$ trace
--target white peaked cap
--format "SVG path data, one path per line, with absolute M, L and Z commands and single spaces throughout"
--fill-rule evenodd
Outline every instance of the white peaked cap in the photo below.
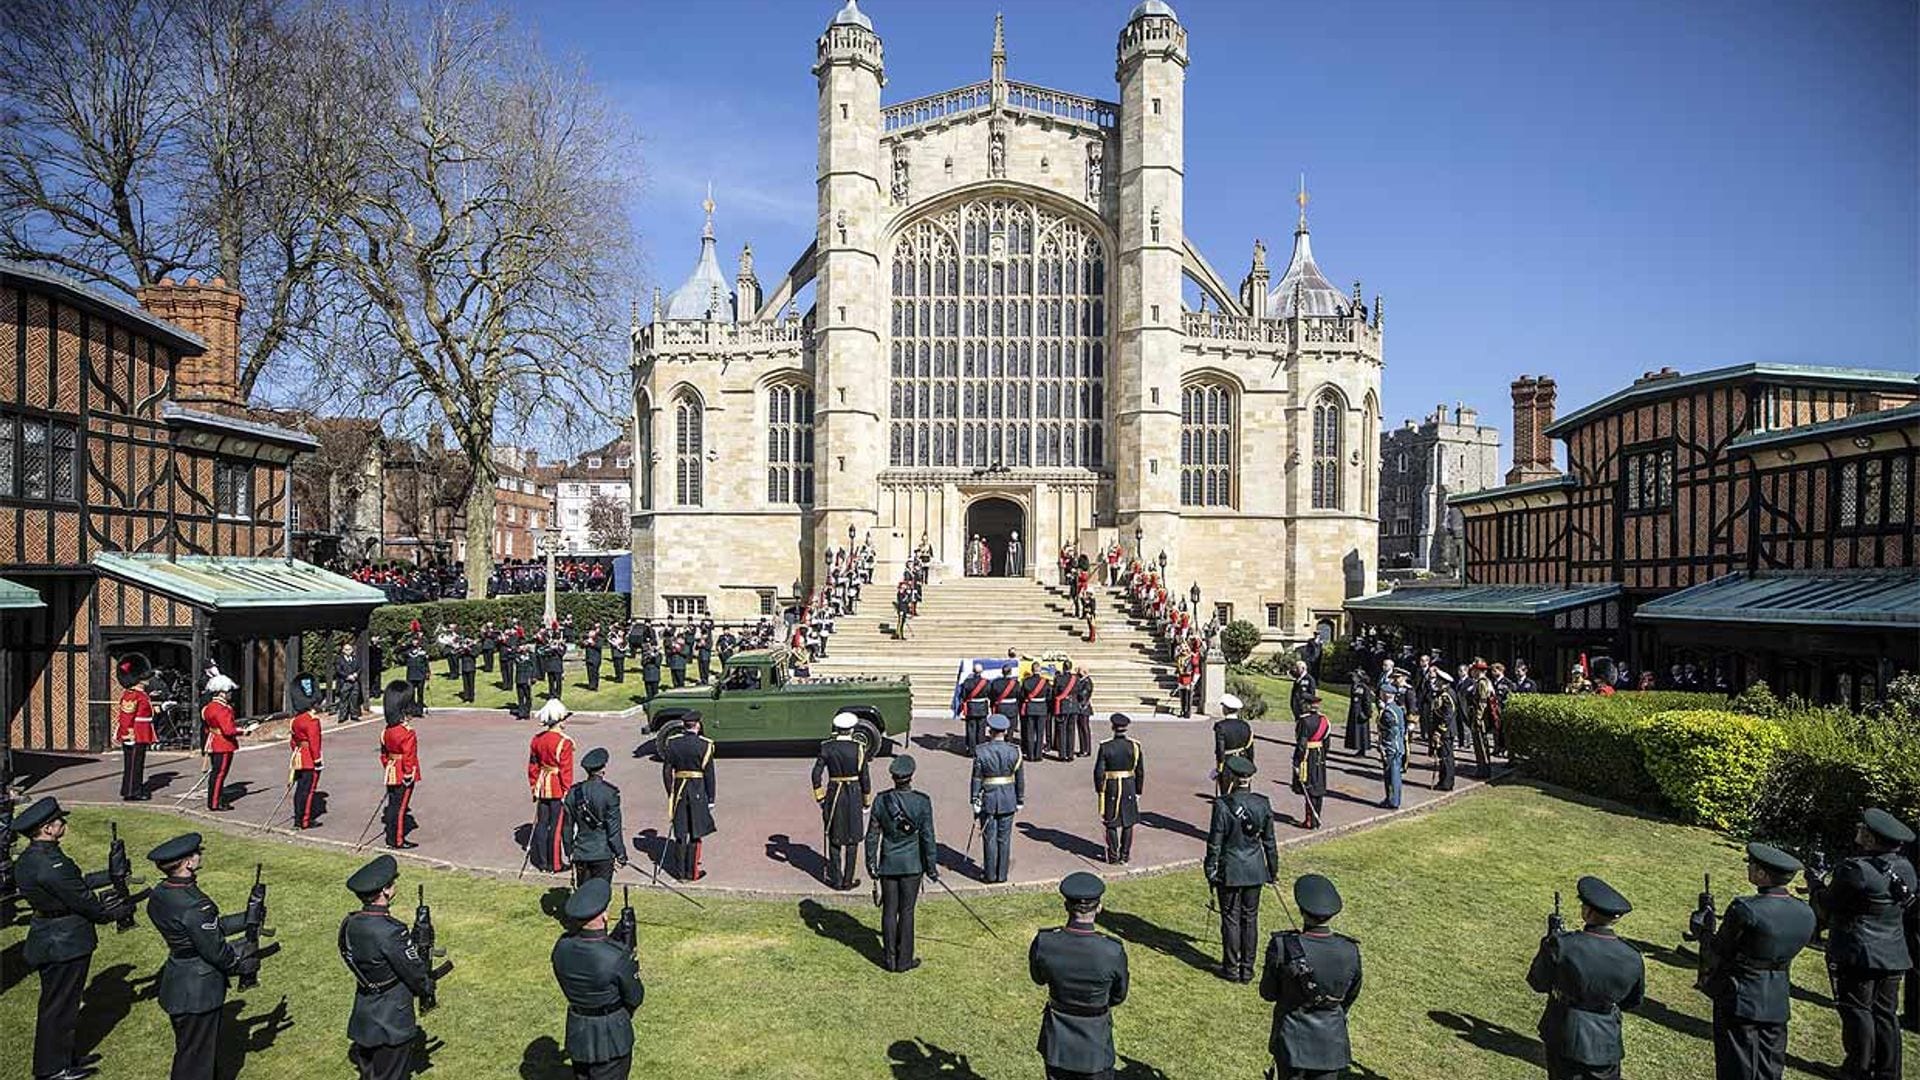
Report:
M 858 722 L 858 717 L 852 713 L 843 711 L 836 713 L 832 720 L 832 727 L 836 730 L 844 731 L 854 729 Z
M 1239 697 L 1231 693 L 1223 693 L 1220 698 L 1220 703 L 1222 707 L 1228 710 L 1237 711 L 1243 708 L 1243 702 Z

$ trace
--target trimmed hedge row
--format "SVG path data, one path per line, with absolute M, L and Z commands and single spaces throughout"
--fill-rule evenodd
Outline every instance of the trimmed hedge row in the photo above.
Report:
M 470 631 L 491 620 L 498 626 L 519 620 L 523 626 L 537 626 L 544 613 L 544 595 L 536 593 L 503 596 L 489 599 L 457 599 L 419 603 L 382 605 L 372 611 L 368 627 L 373 640 L 383 644 L 406 632 L 416 618 L 427 636 L 429 651 L 437 657 L 440 651 L 433 639 L 436 627 L 453 622 Z M 563 618 L 571 614 L 577 624 L 627 619 L 629 612 L 628 595 L 615 593 L 561 592 L 556 594 L 556 612 Z M 309 632 L 303 635 L 301 670 L 319 676 L 324 683 L 332 678 L 334 659 L 342 642 L 351 638 L 340 632 Z
M 1920 820 L 1920 729 L 1906 716 L 1859 716 L 1840 710 L 1811 708 L 1795 703 L 1757 715 L 1735 710 L 1717 695 L 1651 691 L 1611 695 L 1517 695 L 1509 699 L 1503 717 L 1514 759 L 1542 779 L 1696 823 L 1783 843 L 1797 850 L 1845 851 L 1860 809 L 1880 805 L 1906 820 Z

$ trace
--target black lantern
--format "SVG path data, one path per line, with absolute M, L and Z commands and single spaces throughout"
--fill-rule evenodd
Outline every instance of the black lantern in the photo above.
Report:
M 1137 555 L 1140 551 L 1143 543 L 1144 535 L 1144 528 L 1137 522 L 1133 535 L 1135 542 L 1135 551 Z
M 792 596 L 797 599 L 802 595 L 802 583 L 800 579 L 796 578 L 792 585 Z
M 1163 548 L 1157 556 L 1157 563 L 1161 571 L 1164 572 L 1168 559 Z
M 1192 611 L 1198 612 L 1201 599 L 1201 591 L 1196 581 L 1191 587 L 1188 594 L 1192 607 Z
M 850 545 L 856 536 L 856 527 L 854 524 L 850 523 L 847 528 L 847 536 L 848 534 Z

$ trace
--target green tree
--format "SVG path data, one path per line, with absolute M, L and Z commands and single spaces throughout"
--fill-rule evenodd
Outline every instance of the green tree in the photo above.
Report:
M 1261 632 L 1252 622 L 1236 619 L 1229 623 L 1221 633 L 1220 645 L 1225 658 L 1229 664 L 1240 664 L 1250 656 L 1261 640 Z

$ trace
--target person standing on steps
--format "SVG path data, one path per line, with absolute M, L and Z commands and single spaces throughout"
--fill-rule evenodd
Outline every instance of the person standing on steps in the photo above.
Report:
M 1006 577 L 1021 577 L 1025 574 L 1024 561 L 1024 551 L 1019 532 L 1015 530 L 1010 533 L 1006 546 L 1007 556 Z
M 1245 757 L 1231 757 L 1226 764 L 1233 786 L 1214 800 L 1202 872 L 1218 897 L 1223 958 L 1217 973 L 1223 980 L 1251 983 L 1258 942 L 1258 911 L 1262 886 L 1277 881 L 1278 859 L 1271 804 L 1266 796 L 1249 790 L 1257 768 Z
M 1099 815 L 1104 828 L 1105 838 L 1104 859 L 1110 864 L 1129 863 L 1134 829 L 1139 819 L 1139 797 L 1144 791 L 1145 759 L 1142 745 L 1127 734 L 1131 720 L 1124 714 L 1115 712 L 1109 717 L 1114 736 L 1102 744 L 1095 755 L 1094 780 Z
M 1020 752 L 1005 741 L 1010 725 L 1005 716 L 997 714 L 988 718 L 989 740 L 975 750 L 969 786 L 969 798 L 973 815 L 981 823 L 983 880 L 989 883 L 1005 883 L 1010 870 L 1010 844 L 1014 814 L 1024 807 L 1025 779 Z
M 911 755 L 900 754 L 890 762 L 889 771 L 894 787 L 878 797 L 866 830 L 865 859 L 869 876 L 876 881 L 882 910 L 882 967 L 891 972 L 905 972 L 921 966 L 915 950 L 914 918 L 922 877 L 936 883 L 940 880 L 932 801 L 927 795 L 911 789 L 916 763 Z

